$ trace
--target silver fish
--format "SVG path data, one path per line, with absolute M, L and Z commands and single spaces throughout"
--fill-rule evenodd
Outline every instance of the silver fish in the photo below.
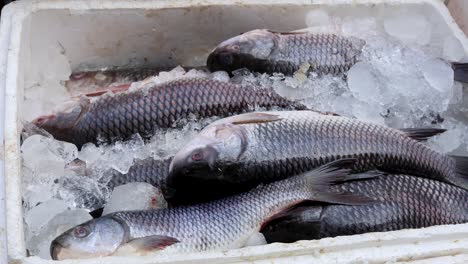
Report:
M 406 173 L 447 182 L 468 189 L 468 168 L 466 159 L 450 157 L 432 150 L 424 144 L 418 141 L 445 131 L 440 129 L 412 129 L 398 130 L 345 117 L 325 115 L 310 111 L 280 111 L 276 112 L 261 112 L 238 115 L 216 121 L 204 129 L 175 155 L 170 166 L 168 185 L 176 190 L 175 195 L 187 195 L 187 193 L 201 190 L 192 186 L 198 180 L 215 184 L 210 186 L 211 190 L 203 190 L 201 195 L 207 194 L 214 189 L 216 182 L 232 188 L 237 185 L 251 187 L 261 183 L 266 183 L 296 175 L 334 160 L 345 158 L 355 158 L 359 161 L 353 166 L 353 172 L 362 172 L 376 169 L 388 172 Z M 189 181 L 191 190 L 184 187 Z M 191 195 L 195 197 L 201 194 Z
M 263 224 L 271 217 L 305 200 L 323 201 L 347 204 L 365 204 L 372 201 L 366 197 L 354 196 L 342 193 L 329 195 L 329 186 L 334 182 L 352 179 L 352 175 L 348 175 L 349 170 L 343 168 L 356 161 L 351 159 L 343 159 L 323 166 L 315 170 L 282 181 L 260 186 L 248 192 L 220 200 L 188 207 L 179 207 L 157 210 L 116 212 L 84 223 L 67 231 L 55 239 L 51 244 L 51 255 L 53 259 L 59 260 L 71 258 L 87 258 L 110 255 L 133 254 L 144 254 L 157 250 L 163 250 L 167 252 L 193 252 L 230 249 L 244 247 L 248 242 L 250 237 L 257 234 Z
M 227 40 L 219 44 L 209 56 L 207 60 L 207 66 L 211 71 L 224 70 L 230 72 L 243 68 L 258 72 L 275 73 L 282 73 L 286 75 L 290 75 L 299 70 L 302 66 L 306 65 L 309 71 L 314 71 L 320 74 L 339 74 L 347 72 L 357 61 L 362 49 L 366 41 L 352 37 L 345 37 L 332 34 L 319 34 L 308 32 L 287 32 L 283 33 L 270 31 L 265 29 L 257 29 L 242 34 Z

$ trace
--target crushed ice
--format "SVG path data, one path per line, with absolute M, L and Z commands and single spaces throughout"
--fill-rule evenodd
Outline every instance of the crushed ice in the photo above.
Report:
M 315 110 L 333 112 L 345 116 L 353 117 L 397 128 L 418 127 L 439 127 L 449 129 L 444 133 L 431 139 L 427 144 L 441 152 L 468 155 L 468 92 L 461 84 L 453 81 L 453 71 L 447 61 L 454 61 L 464 57 L 463 45 L 453 37 L 443 39 L 442 43 L 430 42 L 438 34 L 430 19 L 420 14 L 401 13 L 389 14 L 382 18 L 361 16 L 357 18 L 345 17 L 334 17 L 321 10 L 314 10 L 307 15 L 306 24 L 319 32 L 336 32 L 365 39 L 367 43 L 358 63 L 353 66 L 346 76 L 320 76 L 314 73 L 306 74 L 308 65 L 304 65 L 292 78 L 280 75 L 254 74 L 244 69 L 236 71 L 231 79 L 226 72 L 209 73 L 195 69 L 186 72 L 181 66 L 131 85 L 130 91 L 147 87 L 181 77 L 207 77 L 222 81 L 272 87 L 281 95 L 300 101 Z M 68 228 L 92 218 L 86 209 L 92 209 L 92 202 L 110 201 L 105 207 L 104 213 L 125 209 L 141 209 L 166 207 L 159 190 L 147 184 L 130 183 L 108 191 L 102 184 L 108 170 L 115 170 L 125 174 L 136 160 L 147 158 L 163 159 L 172 155 L 188 140 L 213 119 L 195 121 L 190 118 L 181 121 L 184 125 L 183 129 L 156 133 L 149 142 L 144 142 L 141 137 L 135 136 L 129 141 L 99 146 L 87 143 L 80 151 L 72 144 L 57 141 L 46 136 L 34 135 L 26 138 L 21 147 L 23 162 L 23 195 L 27 244 L 30 253 L 48 259 L 48 246 L 54 237 Z M 33 86 L 25 91 L 25 101 L 28 105 L 23 114 L 25 120 L 29 120 L 69 97 L 64 88 L 52 80 L 46 80 L 45 84 L 50 84 L 46 93 L 43 86 Z M 55 94 L 52 98 L 43 98 L 44 94 Z M 64 79 L 62 74 L 55 79 Z

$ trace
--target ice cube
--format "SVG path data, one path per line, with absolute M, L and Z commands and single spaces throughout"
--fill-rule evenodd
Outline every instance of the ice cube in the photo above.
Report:
M 445 93 L 451 93 L 454 81 L 454 72 L 451 66 L 447 63 L 441 60 L 437 59 L 432 59 L 425 62 L 421 69 L 423 73 L 424 77 L 431 86 L 431 87 L 440 92 Z
M 108 152 L 107 160 L 111 166 L 111 168 L 112 168 L 122 173 L 127 173 L 129 169 L 133 163 L 133 156 L 131 155 L 124 155 L 124 153 L 126 153 L 124 148 L 120 147 L 117 147 L 112 149 L 112 150 Z
M 90 165 L 97 161 L 101 156 L 101 151 L 97 146 L 92 143 L 88 143 L 84 145 L 83 145 L 79 153 L 78 154 L 78 158 L 83 161 L 86 162 L 87 165 Z
M 353 114 L 354 116 L 360 120 L 377 124 L 381 125 L 385 125 L 385 121 L 383 117 L 382 118 L 381 113 L 383 110 L 379 105 L 375 104 L 367 104 L 363 102 L 359 104 L 354 104 L 352 108 Z
M 445 59 L 452 62 L 456 62 L 462 59 L 465 55 L 465 51 L 462 44 L 461 43 L 458 39 L 452 36 L 445 38 L 444 42 L 443 51 L 443 55 Z
M 202 70 L 196 69 L 190 69 L 184 76 L 184 77 L 191 78 L 208 78 L 209 76 L 210 75 L 206 72 Z
M 31 185 L 23 189 L 23 195 L 24 207 L 28 210 L 29 210 L 48 200 L 52 199 L 53 193 L 51 192 L 49 187 L 41 185 Z
M 108 194 L 107 189 L 100 182 L 101 174 L 97 174 L 95 175 L 87 176 L 75 175 L 71 175 L 64 177 L 59 180 L 60 188 L 57 195 L 64 201 L 66 201 L 70 206 L 79 208 L 83 208 L 91 210 L 97 209 L 101 207 L 105 201 Z
M 34 135 L 27 138 L 23 143 L 21 147 L 23 157 L 26 163 L 34 163 L 41 162 L 41 160 L 50 160 L 61 159 L 66 163 L 70 162 L 76 158 L 78 153 L 77 147 L 73 144 L 65 142 L 55 140 L 51 138 L 45 137 L 41 135 Z
M 212 77 L 215 81 L 216 80 L 224 82 L 229 82 L 230 78 L 228 73 L 224 71 L 219 71 L 212 73 Z
M 168 206 L 159 188 L 157 188 L 147 183 L 138 182 L 134 182 L 119 186 L 114 189 L 109 200 L 107 204 L 104 208 L 103 214 L 107 214 L 118 211 L 133 210 L 144 210 L 151 209 L 164 208 Z
M 463 133 L 465 132 L 462 127 L 456 127 L 452 129 L 448 129 L 447 131 L 431 140 L 434 148 L 439 151 L 444 153 L 448 153 L 455 150 L 456 149 L 463 143 Z
M 396 12 L 392 15 L 385 18 L 384 23 L 384 28 L 387 33 L 391 36 L 403 42 L 408 43 L 415 43 L 423 45 L 428 44 L 430 40 L 431 36 L 431 26 L 429 22 L 424 15 L 418 14 L 401 11 L 400 12 Z
M 379 84 L 376 78 L 371 66 L 366 63 L 362 62 L 358 62 L 349 70 L 347 78 L 348 85 L 350 90 L 355 97 L 364 102 L 369 101 L 374 101 L 378 100 L 379 96 Z
M 51 199 L 42 203 L 37 206 L 26 212 L 24 218 L 29 231 L 34 234 L 38 233 L 41 228 L 45 225 L 56 215 L 68 209 L 67 203 L 61 200 L 55 199 Z
M 319 10 L 315 10 L 309 11 L 306 15 L 305 22 L 308 28 L 309 27 L 315 27 L 319 26 L 328 25 L 330 24 L 330 19 L 328 14 L 326 11 L 318 9 Z
M 89 213 L 85 210 L 81 209 L 75 210 L 67 210 L 60 213 L 56 215 L 42 228 L 38 234 L 30 238 L 27 242 L 27 247 L 30 253 L 44 259 L 51 259 L 50 252 L 50 245 L 53 240 L 58 236 L 67 230 L 75 226 L 85 222 L 91 220 L 92 218 Z
M 21 149 L 23 160 L 23 166 L 33 171 L 31 172 L 39 178 L 45 180 L 59 177 L 64 174 L 64 170 L 66 162 L 77 154 L 76 146 L 67 143 L 58 141 L 39 135 L 34 135 L 28 138 L 22 143 Z
M 464 96 L 463 91 L 463 87 L 462 83 L 458 82 L 454 82 L 452 90 L 453 90 L 453 93 L 450 103 L 455 105 L 463 102 L 463 98 Z

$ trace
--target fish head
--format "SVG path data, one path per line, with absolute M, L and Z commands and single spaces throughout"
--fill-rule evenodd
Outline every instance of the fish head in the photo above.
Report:
M 254 60 L 265 60 L 276 51 L 279 41 L 277 35 L 265 29 L 260 29 L 256 30 L 253 30 L 227 40 L 218 45 L 210 55 L 208 56 L 207 63 L 208 68 L 212 71 L 224 70 L 229 71 L 233 71 L 237 69 L 245 67 Z
M 237 163 L 246 149 L 246 132 L 242 126 L 238 126 L 226 123 L 214 123 L 201 131 L 199 135 L 193 139 L 175 155 L 170 165 L 169 170 L 170 179 L 181 179 L 185 177 L 190 177 L 202 179 L 214 179 L 223 177 L 223 171 L 226 167 Z
M 70 131 L 77 123 L 85 112 L 88 110 L 90 101 L 85 97 L 72 100 L 63 104 L 51 114 L 38 117 L 32 121 L 33 124 L 45 130 L 53 135 L 57 139 L 61 140 L 70 141 Z
M 101 218 L 94 219 L 79 225 L 68 230 L 53 240 L 50 247 L 51 258 L 55 260 L 91 258 L 112 255 L 120 246 L 126 242 L 127 238 L 127 231 L 122 223 L 109 215 Z

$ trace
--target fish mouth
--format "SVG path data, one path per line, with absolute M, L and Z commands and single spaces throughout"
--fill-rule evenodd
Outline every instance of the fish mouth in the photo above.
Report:
M 53 240 L 50 247 L 50 254 L 52 259 L 55 260 L 60 260 L 59 257 L 63 247 L 57 240 Z
M 57 116 L 53 114 L 50 115 L 47 115 L 41 116 L 37 118 L 32 121 L 33 124 L 39 127 L 41 127 L 50 120 L 54 119 Z

